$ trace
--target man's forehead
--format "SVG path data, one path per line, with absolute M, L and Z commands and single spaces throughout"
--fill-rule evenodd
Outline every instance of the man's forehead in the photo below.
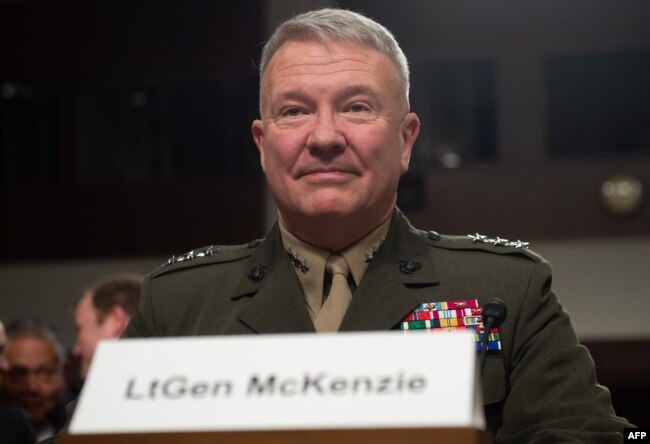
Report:
M 349 88 L 360 92 L 363 88 L 366 92 L 378 88 L 387 93 L 392 90 L 399 97 L 403 91 L 397 87 L 399 83 L 397 70 L 392 61 L 387 55 L 368 45 L 337 41 L 331 41 L 326 44 L 318 40 L 291 40 L 283 44 L 270 61 L 261 84 L 262 92 L 262 102 L 270 103 L 266 100 L 280 99 L 287 94 L 287 89 L 291 95 L 298 86 L 311 89 L 307 79 L 315 80 L 321 86 L 327 84 L 322 82 L 333 82 L 337 89 Z M 343 85 L 339 73 L 354 73 L 354 77 L 345 77 L 352 83 Z M 385 89 L 379 85 L 388 82 Z
M 342 61 L 364 64 L 377 64 L 391 62 L 388 56 L 371 46 L 365 44 L 333 40 L 323 41 L 315 39 L 299 40 L 290 40 L 282 44 L 270 60 L 264 75 L 281 73 L 285 70 L 298 66 L 308 70 L 312 67 L 315 72 L 320 72 L 333 62 Z
M 80 298 L 75 311 L 77 315 L 80 314 L 93 313 L 94 308 L 93 296 L 92 292 L 88 291 Z

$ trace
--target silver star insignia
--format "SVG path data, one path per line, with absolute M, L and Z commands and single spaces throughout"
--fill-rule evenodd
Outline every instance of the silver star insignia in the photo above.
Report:
M 497 236 L 495 239 L 492 239 L 493 242 L 492 243 L 496 246 L 500 246 L 500 245 L 504 246 L 508 244 L 508 239 L 504 239 Z
M 526 248 L 528 247 L 530 243 L 528 242 L 523 242 L 519 240 L 512 242 L 509 243 L 509 246 L 516 248 Z
M 485 242 L 487 237 L 478 233 L 477 233 L 474 235 L 468 234 L 467 236 L 474 242 Z

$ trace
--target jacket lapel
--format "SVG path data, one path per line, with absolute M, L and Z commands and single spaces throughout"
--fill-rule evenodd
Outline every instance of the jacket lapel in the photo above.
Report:
M 341 324 L 340 331 L 387 330 L 396 327 L 400 321 L 420 304 L 436 300 L 434 292 L 438 282 L 432 262 L 421 234 L 413 228 L 400 211 L 396 210 L 392 216 L 391 225 L 386 240 L 372 261 L 353 297 L 347 312 Z M 315 332 L 314 327 L 307 311 L 302 289 L 284 249 L 278 228 L 276 224 L 251 258 L 250 267 L 261 265 L 265 267 L 264 277 L 256 283 L 247 276 L 242 276 L 232 299 L 249 299 L 239 314 L 239 320 L 257 333 L 278 333 Z M 400 270 L 401 261 L 410 260 L 421 267 L 411 273 L 405 273 Z
M 281 333 L 314 332 L 314 327 L 308 313 L 302 293 L 302 289 L 283 247 L 279 230 L 276 223 L 265 240 L 261 243 L 256 252 L 251 258 L 250 264 L 251 268 L 259 265 L 264 267 L 264 276 L 257 282 L 249 278 L 247 269 L 246 275 L 241 277 L 236 291 L 232 300 L 248 298 L 247 304 L 239 314 L 239 320 L 257 333 Z
M 416 308 L 419 304 L 435 300 L 434 292 L 438 282 L 432 262 L 421 234 L 417 232 L 403 216 L 400 211 L 395 210 L 387 238 L 377 254 L 370 264 L 359 286 L 355 291 L 347 313 L 343 320 L 340 331 L 369 330 L 386 330 L 394 328 L 402 319 Z M 419 268 L 409 273 L 401 272 L 402 261 L 409 261 L 415 264 L 419 264 Z

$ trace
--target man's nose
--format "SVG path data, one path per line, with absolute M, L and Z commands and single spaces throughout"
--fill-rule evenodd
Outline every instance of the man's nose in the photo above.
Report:
M 29 372 L 26 376 L 25 381 L 25 387 L 28 391 L 33 392 L 37 391 L 39 386 L 38 376 L 34 373 L 33 372 Z
M 346 140 L 339 123 L 335 114 L 331 112 L 323 112 L 317 114 L 311 131 L 307 140 L 307 147 L 314 153 L 320 155 L 335 155 L 339 152 L 344 150 L 346 145 Z
M 78 357 L 76 356 L 80 356 L 81 351 L 81 347 L 78 338 L 74 343 L 71 351 L 73 356 Z

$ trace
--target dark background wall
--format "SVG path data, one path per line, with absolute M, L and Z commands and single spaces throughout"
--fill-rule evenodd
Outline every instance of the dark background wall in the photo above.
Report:
M 2 87 L 0 153 L 0 260 L 164 254 L 210 243 L 242 242 L 261 231 L 262 189 L 255 148 L 250 135 L 250 124 L 257 114 L 257 76 L 255 66 L 263 36 L 263 1 L 228 2 L 194 1 L 0 2 L 0 83 Z
M 134 2 L 120 1 L 0 2 L 0 208 L 0 261 L 165 254 L 211 243 L 238 243 L 263 234 L 263 186 L 249 124 L 257 116 L 256 65 L 270 16 L 283 17 L 318 2 L 244 1 L 240 2 L 143 0 Z M 515 2 L 377 2 L 349 0 L 338 3 L 377 18 L 394 32 L 410 60 L 413 74 L 412 105 L 424 122 L 409 174 L 404 179 L 399 202 L 417 224 L 448 232 L 484 231 L 535 239 L 602 237 L 650 235 L 650 214 L 645 203 L 632 217 L 612 217 L 602 210 L 600 185 L 619 172 L 634 175 L 647 189 L 650 164 L 650 8 L 646 2 L 583 1 Z

